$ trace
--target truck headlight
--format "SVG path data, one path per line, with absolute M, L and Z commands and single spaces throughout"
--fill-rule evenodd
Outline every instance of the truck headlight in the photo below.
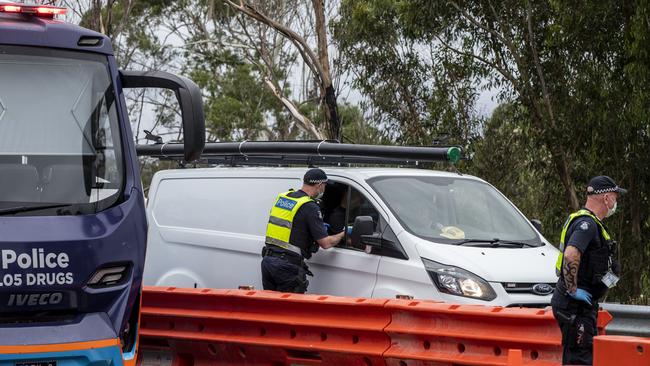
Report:
M 450 266 L 446 265 L 422 258 L 425 267 L 434 284 L 442 292 L 454 295 L 489 301 L 496 299 L 496 294 L 488 282 L 470 272 L 458 267 Z

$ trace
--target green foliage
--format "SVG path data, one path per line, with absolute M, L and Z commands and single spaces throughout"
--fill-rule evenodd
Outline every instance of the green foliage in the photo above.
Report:
M 650 295 L 650 165 L 647 161 L 650 151 L 650 5 L 644 1 L 487 0 L 341 0 L 338 19 L 330 25 L 340 55 L 339 68 L 352 73 L 352 85 L 363 94 L 361 107 L 344 103 L 339 104 L 344 142 L 430 145 L 435 142 L 462 145 L 471 159 L 460 163 L 461 169 L 486 179 L 507 195 L 529 217 L 543 220 L 545 237 L 557 243 L 561 224 L 574 206 L 584 200 L 585 184 L 592 175 L 608 174 L 631 192 L 620 200 L 619 213 L 605 221 L 620 244 L 624 272 L 621 281 L 608 300 L 645 303 Z M 113 39 L 120 64 L 173 69 L 193 78 L 203 89 L 209 141 L 307 138 L 265 82 L 260 54 L 231 45 L 242 41 L 236 14 L 219 0 L 138 0 L 124 23 L 124 0 L 98 10 L 103 19 L 112 19 L 105 30 Z M 290 96 L 290 69 L 297 55 L 280 46 L 272 72 L 284 96 Z M 480 117 L 475 109 L 478 94 L 488 89 L 497 90 L 500 105 L 489 118 Z M 172 129 L 178 126 L 178 114 L 163 102 L 155 111 L 160 125 Z M 295 105 L 319 127 L 325 123 L 322 109 L 311 100 Z M 172 48 L 160 35 L 161 26 L 182 29 L 182 45 Z M 81 22 L 97 30 L 97 9 L 88 9 Z M 158 168 L 146 169 L 146 177 Z M 258 3 L 275 8 L 276 3 Z
M 342 124 L 342 142 L 346 143 L 367 144 L 390 144 L 392 141 L 388 138 L 378 129 L 370 124 L 368 120 L 363 116 L 363 112 L 359 107 L 346 103 L 339 106 L 339 114 Z
M 346 66 L 356 74 L 355 84 L 378 112 L 372 117 L 378 126 L 390 131 L 398 142 L 423 143 L 432 135 L 447 131 L 454 142 L 467 145 L 472 160 L 464 163 L 464 169 L 487 179 L 509 196 L 528 216 L 543 219 L 547 238 L 555 243 L 562 223 L 572 208 L 584 200 L 585 184 L 592 175 L 608 174 L 632 191 L 620 201 L 620 213 L 607 220 L 610 229 L 619 240 L 624 271 L 622 280 L 609 299 L 629 302 L 646 300 L 649 295 L 650 213 L 648 193 L 650 189 L 650 123 L 647 111 L 650 106 L 650 15 L 648 2 L 592 1 L 587 2 L 508 0 L 502 1 L 342 0 L 340 19 L 332 27 Z M 482 121 L 472 113 L 476 94 L 485 88 L 498 88 L 501 105 L 488 120 Z
M 368 1 L 344 0 L 341 6 L 341 17 L 333 26 L 335 39 L 343 55 L 343 66 L 355 73 L 354 85 L 371 101 L 374 112 L 371 116 L 373 125 L 380 127 L 395 141 L 402 144 L 431 145 L 435 137 L 448 136 L 448 143 L 467 145 L 476 134 L 479 121 L 473 110 L 478 88 L 474 70 L 457 66 L 464 63 L 463 57 L 449 52 L 440 52 L 426 39 L 414 37 L 418 32 L 412 26 L 409 2 L 384 0 Z
M 227 65 L 217 80 L 209 69 L 195 68 L 192 72 L 191 76 L 200 86 L 209 91 L 204 100 L 208 134 L 208 140 L 256 140 L 261 132 L 266 130 L 267 115 L 270 114 L 276 117 L 282 118 L 283 107 L 267 88 L 266 89 L 257 76 L 252 70 L 250 65 L 240 62 L 234 62 Z
M 562 191 L 562 185 L 552 168 L 551 155 L 547 149 L 530 138 L 529 124 L 523 121 L 529 118 L 529 113 L 525 108 L 513 103 L 508 103 L 498 106 L 485 124 L 482 136 L 474 144 L 474 155 L 467 170 L 493 184 L 513 202 L 527 217 L 541 219 L 544 225 L 544 235 L 551 242 L 557 244 L 561 227 L 567 214 L 564 208 L 564 197 L 558 193 Z

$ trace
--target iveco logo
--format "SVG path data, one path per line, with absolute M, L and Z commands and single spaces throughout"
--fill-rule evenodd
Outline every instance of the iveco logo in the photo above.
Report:
M 541 284 L 536 284 L 532 287 L 532 291 L 534 294 L 541 295 L 548 295 L 552 293 L 554 289 L 551 285 L 544 283 L 539 283 Z

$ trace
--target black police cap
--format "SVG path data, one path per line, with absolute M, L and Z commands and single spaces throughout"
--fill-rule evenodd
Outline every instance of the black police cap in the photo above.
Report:
M 611 192 L 615 192 L 621 194 L 627 193 L 627 190 L 620 187 L 615 183 L 613 179 L 607 176 L 596 176 L 590 180 L 587 189 L 587 194 L 590 195 L 601 194 Z
M 328 179 L 326 174 L 322 169 L 316 168 L 312 168 L 306 172 L 304 176 L 303 181 L 305 184 L 313 185 L 321 183 L 327 182 Z

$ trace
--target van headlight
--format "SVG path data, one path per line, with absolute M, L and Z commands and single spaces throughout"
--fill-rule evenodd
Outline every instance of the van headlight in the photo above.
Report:
M 489 301 L 496 299 L 496 294 L 488 282 L 470 272 L 458 267 L 450 266 L 442 264 L 422 258 L 425 267 L 433 282 L 440 291 L 446 293 L 454 295 Z

